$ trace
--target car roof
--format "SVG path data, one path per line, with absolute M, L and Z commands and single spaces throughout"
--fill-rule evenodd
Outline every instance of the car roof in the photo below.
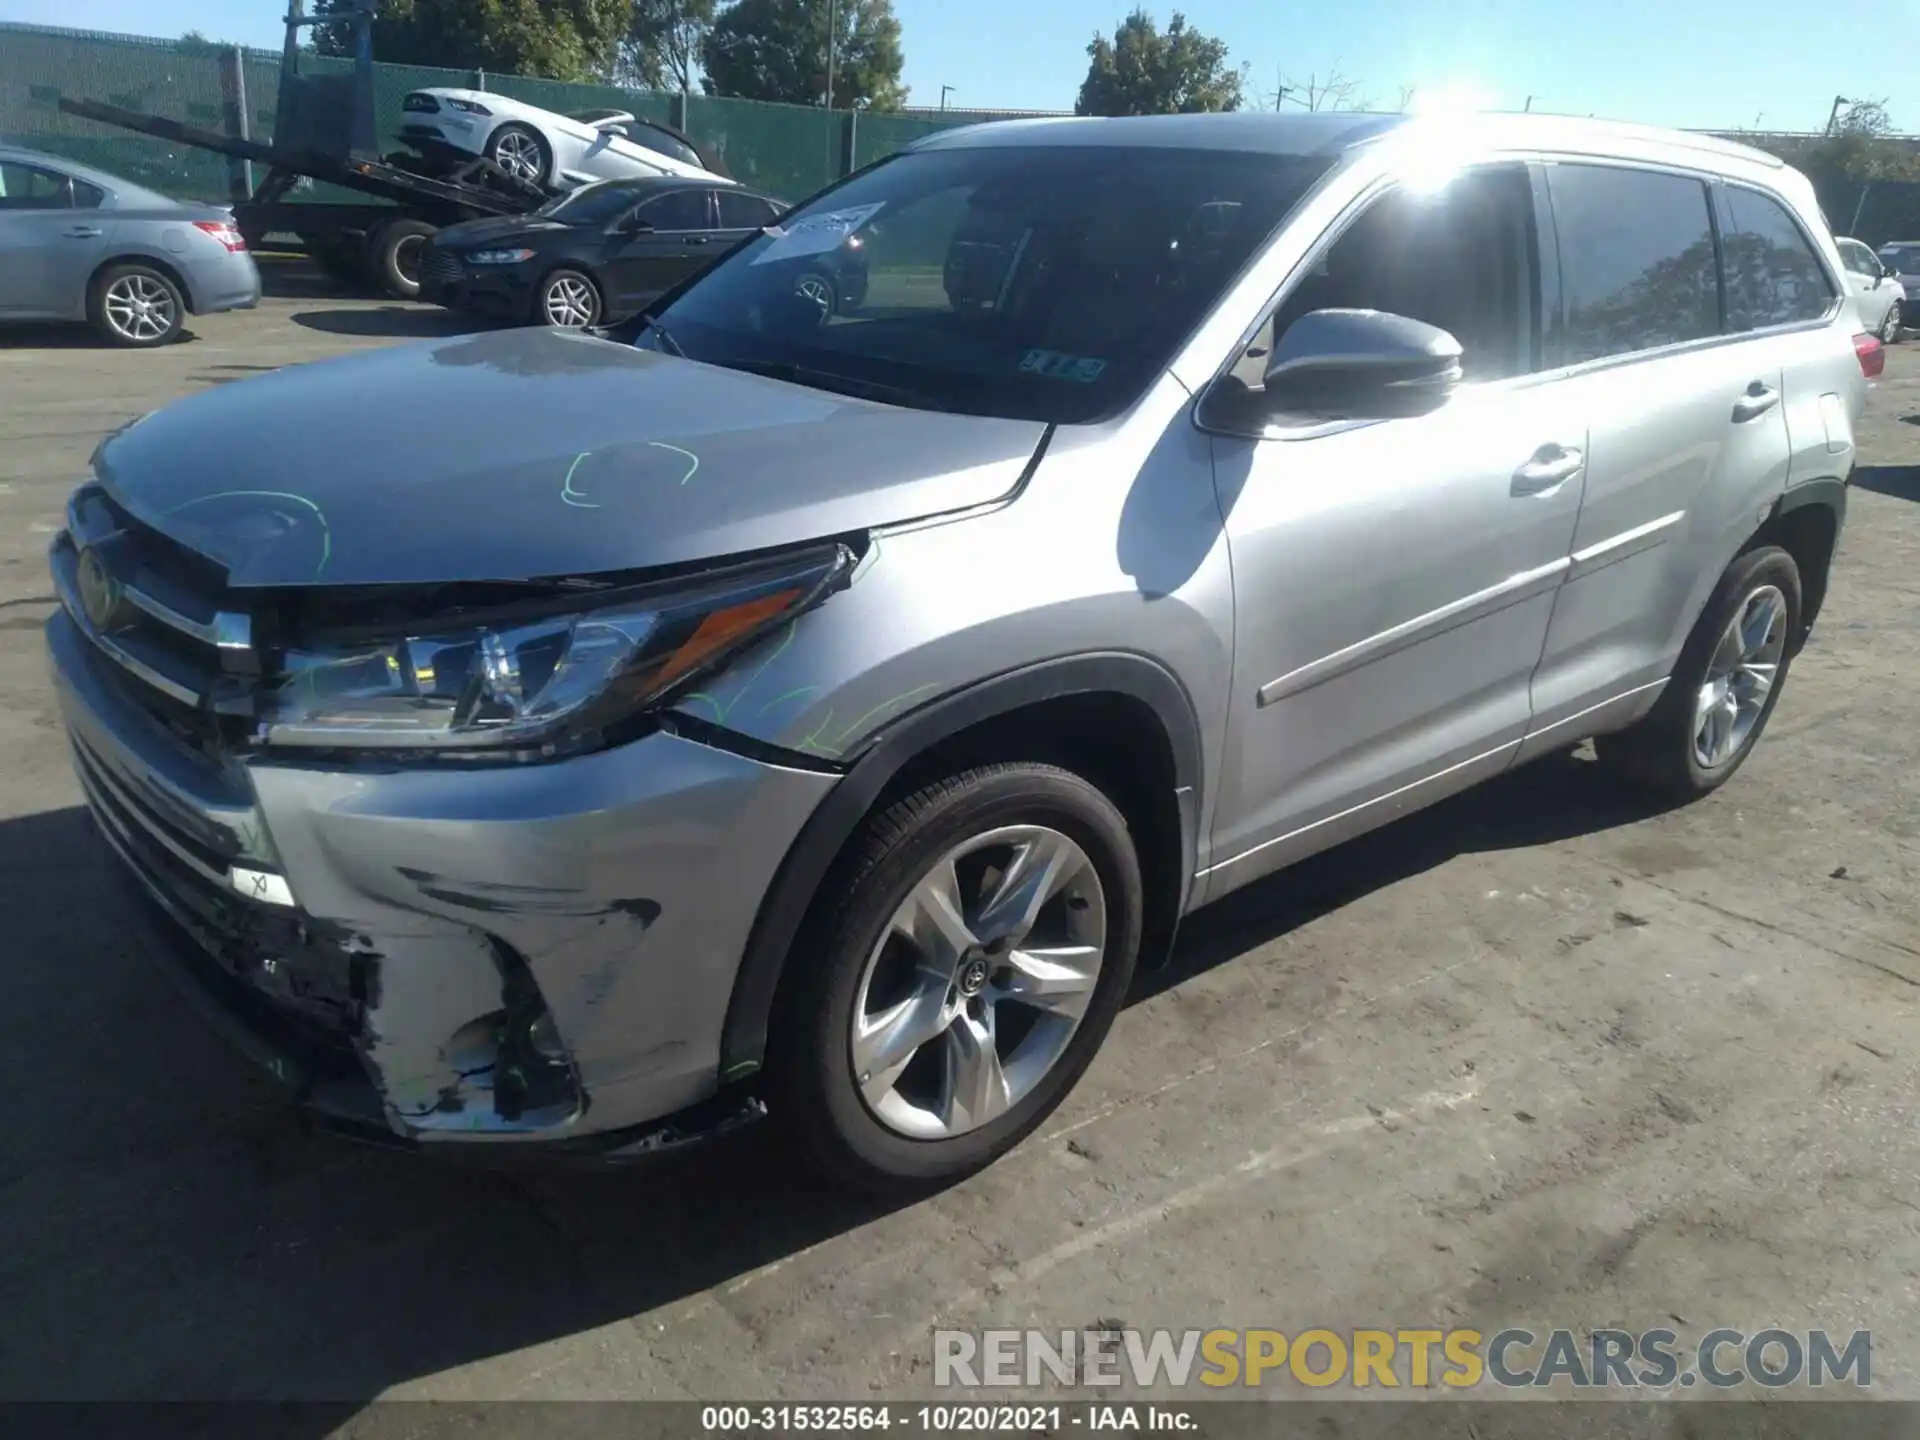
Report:
M 1781 171 L 1785 162 L 1765 152 L 1713 136 L 1630 123 L 1550 115 L 1478 113 L 1455 116 L 1417 116 L 1337 111 L 1289 114 L 1248 112 L 1108 118 L 1046 117 L 984 123 L 935 133 L 915 143 L 914 150 L 1023 146 L 1104 146 L 1188 148 L 1306 156 L 1338 156 L 1401 131 L 1422 132 L 1497 149 L 1545 151 L 1626 158 L 1660 155 L 1718 168 L 1719 164 Z
M 170 197 L 112 174 L 58 155 L 13 145 L 0 144 L 0 161 L 43 166 L 109 191 L 121 200 L 170 206 L 183 203 Z

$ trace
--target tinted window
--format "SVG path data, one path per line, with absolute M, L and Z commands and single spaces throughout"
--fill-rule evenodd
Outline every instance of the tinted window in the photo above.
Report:
M 641 122 L 634 122 L 621 127 L 623 135 L 636 144 L 688 164 L 702 165 L 701 158 L 692 147 L 666 132 Z
M 709 193 L 706 189 L 676 190 L 641 207 L 637 213 L 639 218 L 657 231 L 681 231 L 704 230 L 713 228 L 709 210 Z
M 89 183 L 76 179 L 71 182 L 73 195 L 73 204 L 75 208 L 90 209 L 99 207 L 105 199 L 105 192 Z
M 913 150 L 894 156 L 782 217 L 777 231 L 750 239 L 681 293 L 660 316 L 676 344 L 693 358 L 927 408 L 1074 422 L 1114 413 L 1137 397 L 1327 164 L 1325 158 L 1111 146 L 1061 146 Z M 823 273 L 842 299 L 828 308 L 809 298 Z M 640 343 L 665 344 L 649 329 Z
M 1724 190 L 1725 221 L 1722 241 L 1727 282 L 1728 330 L 1736 332 L 1820 319 L 1835 298 L 1830 278 L 1809 241 L 1787 209 L 1771 196 L 1730 185 Z
M 1700 181 L 1661 173 L 1582 165 L 1557 165 L 1548 171 L 1565 311 L 1549 336 L 1549 365 L 1571 364 L 1699 339 L 1719 333 L 1719 284 L 1706 188 Z
M 720 228 L 725 229 L 759 228 L 773 223 L 778 217 L 778 209 L 763 198 L 742 193 L 722 190 L 718 194 Z
M 70 182 L 65 176 L 34 167 L 12 162 L 0 163 L 0 209 L 18 210 L 68 208 L 71 204 Z

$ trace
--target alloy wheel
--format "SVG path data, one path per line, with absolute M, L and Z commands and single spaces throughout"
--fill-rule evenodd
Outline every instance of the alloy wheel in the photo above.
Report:
M 795 285 L 795 294 L 799 297 L 808 300 L 820 310 L 823 321 L 832 317 L 834 302 L 833 291 L 828 281 L 819 275 L 809 274 L 802 277 Z
M 897 908 L 871 951 L 856 995 L 849 1039 L 854 1080 L 868 1109 L 890 1130 L 916 1139 L 947 1140 L 988 1124 L 1022 1101 L 1059 1062 L 1094 997 L 1107 947 L 1106 899 L 1099 875 L 1086 851 L 1067 835 L 1043 825 L 1016 825 L 984 832 L 951 849 L 923 874 Z
M 1896 342 L 1903 326 L 1904 316 L 1901 302 L 1895 301 L 1888 312 L 1881 331 L 1881 338 L 1884 343 L 1891 344 Z
M 517 179 L 538 184 L 543 168 L 543 158 L 538 140 L 534 136 L 514 129 L 500 136 L 495 145 L 495 162 L 505 171 Z
M 563 275 L 550 282 L 543 295 L 543 310 L 548 324 L 561 328 L 585 328 L 595 323 L 598 307 L 597 297 L 588 282 L 576 276 Z
M 108 325 L 124 339 L 138 343 L 149 343 L 162 337 L 172 329 L 177 320 L 176 301 L 167 286 L 151 275 L 137 273 L 120 276 L 107 288 L 103 299 L 103 308 Z
M 1737 756 L 1752 734 L 1776 682 L 1786 645 L 1788 606 L 1782 591 L 1768 584 L 1752 591 L 1737 611 L 1709 661 L 1706 678 L 1697 695 L 1694 720 L 1694 752 L 1697 763 L 1706 770 L 1718 769 Z

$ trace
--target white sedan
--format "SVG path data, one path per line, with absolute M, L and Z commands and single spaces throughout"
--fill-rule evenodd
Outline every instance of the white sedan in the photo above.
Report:
M 426 154 L 448 150 L 463 158 L 486 157 L 514 177 L 546 188 L 565 190 L 602 180 L 667 175 L 727 180 L 686 137 L 671 128 L 608 109 L 564 116 L 490 92 L 448 88 L 432 88 L 410 92 L 403 100 L 401 139 Z

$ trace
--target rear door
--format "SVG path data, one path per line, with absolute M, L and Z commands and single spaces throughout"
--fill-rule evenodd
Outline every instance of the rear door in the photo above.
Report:
M 0 162 L 0 313 L 16 316 L 67 317 L 83 313 L 87 281 L 105 254 L 111 216 L 100 208 L 106 196 L 97 188 L 46 168 L 14 162 Z
M 1667 676 L 1705 591 L 1727 561 L 1728 535 L 1751 533 L 1765 505 L 1784 486 L 1790 458 L 1779 348 L 1755 337 L 1724 334 L 1714 181 L 1700 174 L 1625 164 L 1572 162 L 1546 167 L 1562 295 L 1547 336 L 1547 361 L 1587 418 L 1589 437 L 1584 500 L 1533 691 L 1535 726 L 1528 753 L 1553 744 L 1556 728 L 1593 725 L 1598 707 L 1632 708 Z
M 706 263 L 721 248 L 716 237 L 714 199 L 710 187 L 692 187 L 672 191 L 644 202 L 633 211 L 632 222 L 642 227 L 620 235 L 608 255 L 605 278 L 615 311 L 627 311 L 640 307 Z

